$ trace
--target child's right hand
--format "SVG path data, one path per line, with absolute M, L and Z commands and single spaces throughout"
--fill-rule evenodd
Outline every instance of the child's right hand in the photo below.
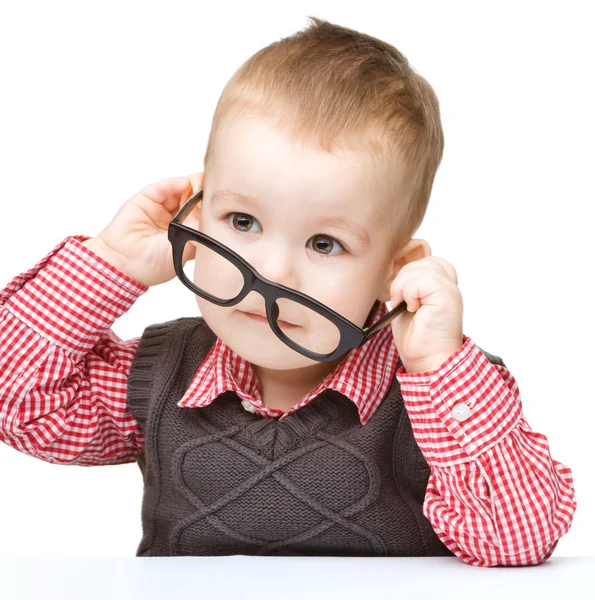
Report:
M 112 220 L 98 235 L 82 243 L 105 260 L 135 280 L 147 286 L 152 286 L 167 282 L 175 277 L 171 244 L 168 239 L 168 228 L 171 221 L 186 200 L 202 186 L 203 173 L 196 173 L 188 177 L 167 178 L 148 185 L 124 203 Z M 200 202 L 190 215 L 185 219 L 184 224 L 197 229 Z M 184 264 L 191 257 L 192 247 L 189 243 L 183 257 Z

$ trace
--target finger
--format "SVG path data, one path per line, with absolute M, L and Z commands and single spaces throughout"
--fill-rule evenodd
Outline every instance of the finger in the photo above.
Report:
M 422 259 L 405 264 L 398 272 L 397 276 L 403 274 L 422 269 L 436 272 L 437 271 L 441 274 L 446 274 L 449 280 L 458 284 L 458 278 L 456 270 L 453 265 L 444 259 L 436 256 L 427 256 Z
M 427 257 L 407 263 L 400 268 L 397 275 L 408 273 L 417 270 L 421 269 L 428 270 L 435 270 L 440 267 L 433 261 L 434 257 L 432 256 L 427 256 Z
M 404 301 L 406 304 L 406 310 L 413 313 L 417 311 L 421 305 L 421 302 L 416 298 L 411 285 L 405 285 L 405 286 L 396 288 L 391 294 L 390 306 L 394 308 Z
M 441 267 L 439 271 L 437 271 L 438 267 L 436 265 L 432 266 L 425 263 L 425 264 L 414 267 L 408 270 L 400 270 L 390 286 L 389 294 L 392 298 L 396 289 L 401 290 L 401 296 L 402 294 L 402 290 L 405 286 L 412 278 L 417 277 L 435 278 L 438 274 L 439 277 L 447 277 Z
M 406 273 L 402 276 L 397 278 L 394 283 L 395 287 L 391 289 L 391 304 L 395 305 L 392 298 L 399 301 L 404 300 L 407 304 L 407 310 L 410 312 L 416 312 L 423 304 L 432 304 L 427 299 L 439 292 L 440 284 L 436 278 L 436 271 L 428 269 L 420 270 L 414 272 Z
M 458 284 L 458 278 L 456 270 L 454 266 L 446 260 L 439 257 L 432 256 L 433 262 L 443 269 L 447 274 L 451 280 Z
M 186 176 L 178 177 L 166 178 L 150 184 L 149 184 L 138 193 L 151 201 L 161 205 L 171 214 L 175 214 L 179 209 L 181 202 L 187 199 L 192 195 L 193 189 L 192 183 L 190 178 Z
M 410 282 L 402 289 L 403 297 L 407 304 L 407 311 L 411 312 L 415 312 L 421 307 L 422 303 L 418 296 L 419 296 L 419 291 L 417 287 Z
M 399 273 L 391 285 L 390 290 L 390 301 L 392 309 L 397 306 L 405 300 L 407 311 L 414 312 L 415 301 L 411 296 L 409 284 L 410 281 L 418 276 L 417 274 L 412 272 L 404 273 L 399 272 Z

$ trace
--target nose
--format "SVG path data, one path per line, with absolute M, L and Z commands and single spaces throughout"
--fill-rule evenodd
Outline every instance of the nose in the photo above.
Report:
M 254 267 L 261 276 L 275 283 L 288 287 L 292 289 L 296 289 L 298 282 L 296 271 L 296 263 L 295 258 L 289 250 L 281 248 L 276 248 L 262 255 L 259 260 L 252 263 Z

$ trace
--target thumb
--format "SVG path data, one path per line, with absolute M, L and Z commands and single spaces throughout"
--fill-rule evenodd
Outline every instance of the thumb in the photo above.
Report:
M 160 204 L 172 215 L 176 213 L 180 207 L 193 193 L 199 189 L 202 182 L 202 173 L 196 173 L 188 177 L 189 176 L 185 176 L 165 178 L 148 185 L 140 191 L 140 195 L 158 204 Z

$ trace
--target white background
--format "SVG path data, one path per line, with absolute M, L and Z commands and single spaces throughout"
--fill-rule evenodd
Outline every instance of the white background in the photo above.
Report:
M 594 49 L 590 2 L 342 2 L 130 2 L 2 2 L 0 6 L 0 253 L 0 287 L 32 266 L 68 234 L 98 234 L 127 199 L 151 181 L 201 170 L 212 115 L 222 88 L 239 65 L 260 48 L 305 26 L 309 14 L 385 39 L 405 54 L 414 68 L 430 82 L 439 97 L 446 143 L 425 222 L 415 236 L 428 240 L 434 252 L 456 266 L 464 302 L 464 331 L 483 349 L 502 357 L 518 382 L 526 417 L 532 428 L 547 435 L 553 457 L 572 468 L 579 505 L 572 528 L 557 546 L 556 555 L 591 555 L 594 534 L 593 427 L 595 393 L 593 389 L 593 229 Z M 0 556 L 48 555 L 133 556 L 141 536 L 142 477 L 136 463 L 102 468 L 51 465 L 0 444 Z M 113 327 L 120 338 L 138 337 L 146 325 L 198 313 L 194 299 L 177 279 L 150 289 Z

